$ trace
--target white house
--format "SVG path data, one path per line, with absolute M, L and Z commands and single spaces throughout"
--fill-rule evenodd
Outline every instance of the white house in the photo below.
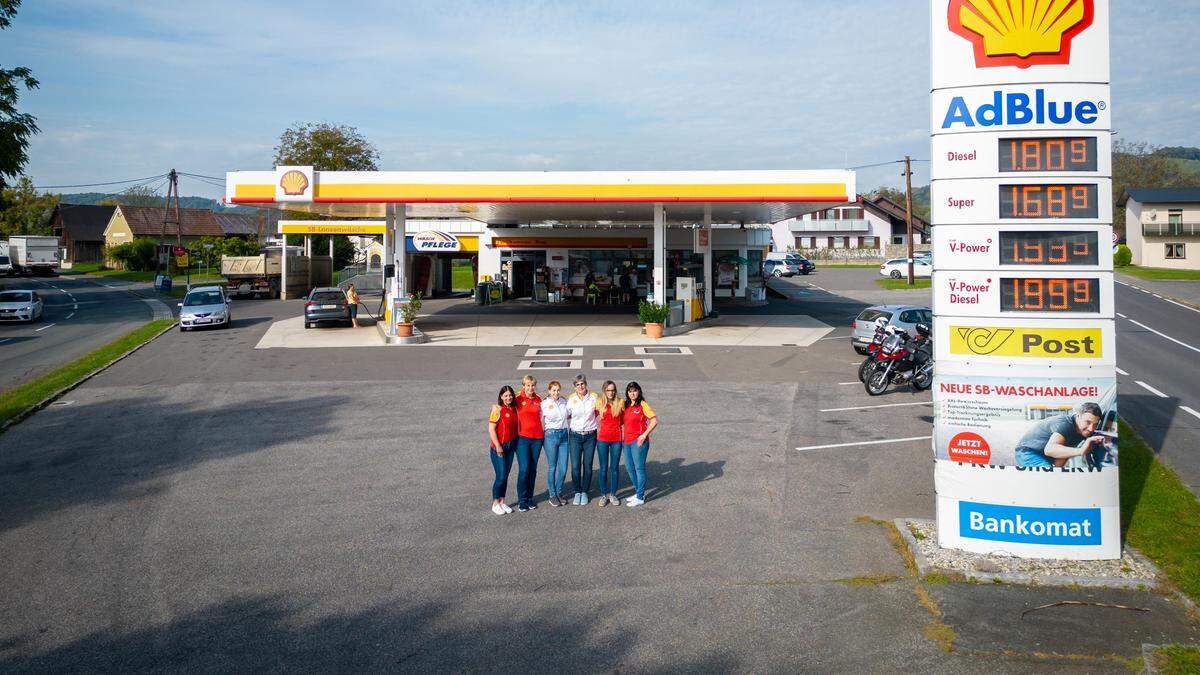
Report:
M 1128 189 L 1119 198 L 1117 205 L 1125 208 L 1125 231 L 1126 241 L 1132 253 L 1132 262 L 1137 266 L 1200 270 L 1200 188 L 1160 188 L 1156 189 Z
M 904 208 L 884 197 L 870 198 L 859 196 L 855 202 L 776 223 L 772 226 L 773 244 L 776 250 L 788 250 L 809 251 L 825 249 L 865 249 L 878 252 L 881 256 L 888 245 L 904 245 L 907 240 L 907 228 Z M 915 214 L 913 218 L 914 246 L 928 243 L 929 223 Z

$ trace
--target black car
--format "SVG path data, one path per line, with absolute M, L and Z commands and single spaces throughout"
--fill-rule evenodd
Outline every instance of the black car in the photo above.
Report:
M 336 322 L 348 326 L 353 325 L 347 298 L 343 290 L 336 287 L 313 288 L 305 302 L 304 313 L 305 328 L 310 328 L 322 322 Z

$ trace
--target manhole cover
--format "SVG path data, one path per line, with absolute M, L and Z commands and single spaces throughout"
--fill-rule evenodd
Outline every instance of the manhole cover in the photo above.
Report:
M 646 347 L 644 351 L 648 354 L 682 354 L 682 350 L 678 347 Z
M 547 368 L 571 368 L 571 361 L 563 360 L 560 361 L 548 360 L 538 361 L 530 363 L 527 367 L 532 369 Z
M 536 349 L 534 354 L 547 356 L 554 355 L 574 355 L 575 350 L 570 348 L 552 348 L 548 349 Z
M 644 362 L 640 360 L 605 360 L 603 363 L 605 368 L 644 368 Z

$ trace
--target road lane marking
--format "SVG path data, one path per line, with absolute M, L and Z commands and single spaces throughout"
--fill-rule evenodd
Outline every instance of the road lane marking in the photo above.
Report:
M 12 338 L 7 338 L 3 339 L 0 339 L 0 344 L 2 344 L 12 340 Z
M 1162 297 L 1164 301 L 1182 308 L 1190 311 L 1200 313 L 1200 309 L 1194 308 L 1171 299 L 1166 297 Z
M 73 310 L 78 310 L 79 307 L 77 303 L 73 304 Z
M 1129 319 L 1130 322 L 1166 339 L 1200 354 L 1200 349 L 1197 348 L 1160 332 L 1152 328 L 1133 319 Z
M 35 330 L 35 332 L 40 332 L 44 330 L 48 329 L 58 324 L 54 323 L 51 323 L 44 326 Z
M 818 411 L 820 412 L 835 412 L 884 408 L 902 407 L 920 405 L 933 405 L 932 401 L 925 401 L 921 402 L 915 402 L 892 404 L 848 407 L 829 409 L 824 409 Z
M 1128 376 L 1130 374 L 1129 373 L 1123 370 L 1118 367 L 1115 367 L 1115 371 L 1119 374 L 1124 376 Z
M 1119 317 L 1124 319 L 1128 318 L 1127 316 L 1118 312 L 1117 315 Z
M 830 340 L 839 339 L 845 340 L 852 336 L 846 335 L 842 335 L 840 336 L 831 336 L 820 338 L 816 341 Z
M 1149 391 L 1159 397 L 1164 398 L 1169 398 L 1168 395 L 1142 381 L 1136 381 L 1136 384 Z
M 1195 417 L 1200 418 L 1200 413 L 1193 409 L 1187 406 L 1180 406 L 1180 409 L 1190 414 Z
M 799 447 L 795 449 L 798 451 L 826 449 L 835 448 L 887 444 L 926 440 L 931 440 L 933 436 L 921 436 L 918 437 L 886 439 L 870 441 L 835 444 Z
M 851 382 L 839 382 L 838 384 L 839 386 L 854 385 L 862 384 L 862 383 L 858 381 L 855 381 Z
M 71 312 L 66 316 L 66 320 L 68 320 L 74 316 L 75 314 L 75 312 Z

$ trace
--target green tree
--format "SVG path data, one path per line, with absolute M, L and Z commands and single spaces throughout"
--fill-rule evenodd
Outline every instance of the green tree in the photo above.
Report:
M 294 124 L 283 132 L 275 149 L 275 166 L 287 165 L 312 166 L 318 171 L 378 171 L 379 151 L 356 128 L 345 125 L 334 125 L 327 123 Z
M 0 189 L 0 234 L 5 237 L 13 235 L 51 235 L 50 221 L 55 207 L 59 202 L 60 196 L 55 194 L 38 194 L 28 177 L 23 177 L 13 186 Z
M 1177 162 L 1159 148 L 1144 142 L 1117 140 L 1113 147 L 1113 172 L 1114 230 L 1120 234 L 1125 234 L 1125 210 L 1115 206 L 1115 202 L 1126 189 L 1149 188 L 1194 187 L 1200 183 L 1200 177 L 1183 171 Z
M 884 186 L 880 186 L 868 193 L 868 197 L 872 199 L 880 197 L 884 197 L 894 202 L 903 208 L 906 202 L 905 190 Z M 930 206 L 927 200 L 921 198 L 922 192 L 919 188 L 914 188 L 913 193 L 913 214 L 918 217 L 923 219 L 928 223 L 930 220 Z
M 19 176 L 28 160 L 27 152 L 29 137 L 39 132 L 35 116 L 18 111 L 18 103 L 22 89 L 31 90 L 38 88 L 39 84 L 27 67 L 0 68 L 0 188 L 7 187 L 7 180 Z M 0 0 L 0 30 L 8 28 L 22 0 Z
M 259 254 L 260 245 L 257 239 L 253 238 L 230 237 L 223 240 L 222 253 L 223 256 L 251 256 Z

